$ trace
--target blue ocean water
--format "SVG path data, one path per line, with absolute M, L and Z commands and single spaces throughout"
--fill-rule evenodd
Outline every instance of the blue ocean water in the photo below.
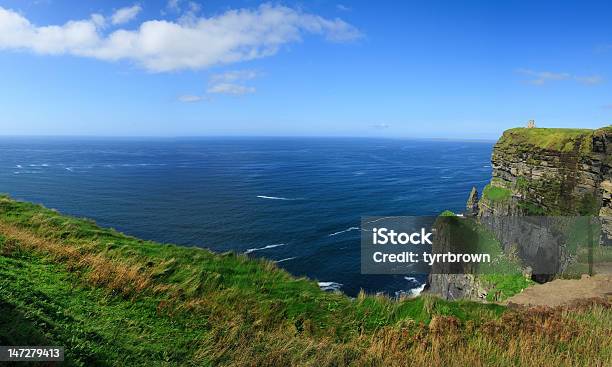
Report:
M 490 156 L 493 142 L 476 142 L 343 138 L 240 138 L 150 139 L 18 138 L 0 138 L 0 192 L 8 193 L 14 198 L 36 202 L 68 214 L 92 218 L 104 227 L 112 227 L 128 234 L 155 241 L 205 247 L 218 251 L 233 250 L 271 259 L 295 275 L 312 277 L 328 288 L 338 288 L 353 297 L 360 291 L 394 293 L 419 288 L 426 276 L 418 277 L 360 275 L 360 220 L 361 216 L 436 215 L 444 210 L 463 211 L 472 184 L 481 189 L 491 177 Z

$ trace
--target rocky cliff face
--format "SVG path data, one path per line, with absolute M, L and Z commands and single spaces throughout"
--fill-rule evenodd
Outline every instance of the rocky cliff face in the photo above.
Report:
M 427 291 L 448 300 L 467 299 L 485 301 L 488 291 L 484 286 L 479 283 L 474 275 L 470 274 L 429 274 Z
M 479 217 L 496 216 L 568 216 L 589 215 L 607 217 L 612 216 L 612 126 L 596 130 L 554 129 L 512 129 L 505 132 L 495 146 L 492 157 L 493 177 L 490 184 L 485 188 L 478 204 Z M 606 226 L 602 242 L 609 244 L 612 239 L 612 226 Z
M 479 203 L 479 215 L 548 215 L 552 216 L 585 215 L 597 215 L 601 211 L 610 212 L 610 190 L 612 175 L 612 127 L 595 130 L 551 129 L 513 129 L 506 131 L 495 146 L 492 157 L 493 177 L 490 184 L 486 187 Z
M 563 248 L 551 247 L 552 241 L 538 241 L 551 235 L 537 223 L 523 219 L 514 224 L 512 217 L 539 216 L 557 217 L 586 215 L 602 217 L 603 234 L 601 240 L 602 244 L 612 244 L 612 126 L 596 130 L 576 129 L 513 129 L 506 131 L 496 144 L 492 156 L 492 180 L 484 189 L 481 197 L 476 203 L 475 190 L 470 193 L 466 214 L 476 216 L 479 222 L 491 230 L 502 243 L 505 252 L 516 251 L 525 264 L 531 265 L 545 257 L 554 258 L 556 263 L 552 265 L 553 271 L 547 270 L 545 274 L 534 274 L 535 281 L 548 281 L 568 264 L 569 259 Z M 429 277 L 429 290 L 445 298 L 482 298 L 483 289 L 471 275 L 437 274 Z

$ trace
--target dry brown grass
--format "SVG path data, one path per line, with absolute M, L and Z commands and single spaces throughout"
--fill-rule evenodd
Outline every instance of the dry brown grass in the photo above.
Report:
M 169 290 L 168 286 L 154 283 L 151 271 L 143 268 L 141 264 L 128 264 L 107 258 L 102 255 L 88 252 L 86 246 L 80 248 L 63 244 L 37 236 L 28 231 L 0 222 L 0 231 L 7 239 L 8 246 L 4 245 L 3 252 L 21 250 L 32 251 L 45 254 L 54 260 L 65 264 L 69 270 L 74 271 L 80 270 L 85 272 L 85 280 L 91 285 L 105 288 L 114 293 L 128 297 L 137 295 L 145 291 L 156 293 L 164 292 Z
M 612 366 L 612 304 L 606 300 L 585 300 L 569 306 L 553 308 L 518 308 L 510 310 L 500 318 L 477 324 L 471 321 L 463 322 L 451 316 L 434 316 L 429 325 L 418 324 L 411 320 L 404 320 L 368 333 L 356 333 L 343 341 L 333 337 L 333 329 L 324 333 L 316 332 L 310 320 L 305 320 L 299 329 L 293 324 L 275 318 L 273 304 L 270 312 L 247 315 L 244 308 L 228 308 L 219 295 L 224 290 L 217 290 L 198 297 L 168 297 L 160 303 L 157 312 L 160 317 L 171 316 L 176 313 L 196 314 L 210 331 L 205 340 L 194 341 L 194 353 L 189 364 L 206 364 L 234 366 L 600 366 Z M 103 253 L 96 253 L 85 242 L 82 246 L 65 245 L 59 241 L 42 238 L 26 230 L 0 221 L 0 231 L 6 238 L 2 251 L 6 255 L 19 251 L 38 252 L 66 265 L 69 270 L 79 273 L 88 284 L 131 298 L 147 292 L 153 293 L 180 294 L 180 288 L 156 281 L 153 270 L 127 258 L 122 261 L 105 257 Z M 366 295 L 360 294 L 355 302 L 363 300 Z
M 418 325 L 408 322 L 403 325 L 383 328 L 371 335 L 364 335 L 345 343 L 340 343 L 324 338 L 314 339 L 286 328 L 261 333 L 254 329 L 246 329 L 240 326 L 239 319 L 231 328 L 215 329 L 212 337 L 200 349 L 198 354 L 212 359 L 216 363 L 233 366 L 287 366 L 291 365 L 310 366 L 600 366 L 612 366 L 612 323 L 610 313 L 611 304 L 604 300 L 591 300 L 579 305 L 559 308 L 523 309 L 512 311 L 499 320 L 494 320 L 479 326 L 461 323 L 454 317 L 436 316 L 429 325 Z M 588 322 L 579 322 L 580 317 L 593 320 L 607 320 L 604 324 L 594 325 Z

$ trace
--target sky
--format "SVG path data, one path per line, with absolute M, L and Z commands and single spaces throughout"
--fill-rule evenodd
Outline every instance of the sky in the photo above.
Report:
M 175 136 L 339 136 L 495 139 L 507 128 L 523 126 L 532 118 L 539 127 L 575 127 L 594 128 L 612 124 L 612 1 L 305 1 L 261 2 L 249 0 L 228 1 L 0 0 L 0 135 Z

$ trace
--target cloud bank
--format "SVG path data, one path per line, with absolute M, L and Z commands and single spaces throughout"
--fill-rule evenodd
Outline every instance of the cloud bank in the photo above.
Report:
M 280 5 L 264 4 L 256 8 L 229 10 L 223 13 L 208 17 L 199 17 L 192 12 L 188 17 L 182 17 L 175 21 L 151 20 L 143 22 L 135 29 L 115 29 L 107 32 L 103 16 L 96 14 L 85 20 L 72 20 L 60 25 L 37 26 L 16 11 L 0 7 L 0 50 L 24 50 L 43 55 L 60 55 L 64 54 L 108 61 L 129 60 L 153 72 L 165 72 L 184 69 L 203 69 L 216 65 L 233 63 L 261 58 L 276 54 L 283 45 L 301 41 L 306 34 L 318 35 L 332 42 L 347 42 L 360 38 L 361 34 L 355 27 L 338 18 L 330 19 Z M 128 22 L 136 17 L 141 10 L 140 6 L 120 9 L 111 16 L 111 24 L 116 25 Z

